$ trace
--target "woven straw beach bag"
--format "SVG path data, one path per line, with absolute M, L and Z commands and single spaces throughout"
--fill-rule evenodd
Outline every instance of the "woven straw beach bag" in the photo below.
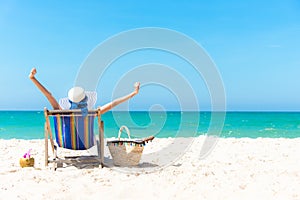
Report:
M 110 153 L 111 154 L 113 159 L 114 165 L 121 166 L 134 166 L 138 165 L 141 158 L 145 143 L 143 140 L 132 140 L 130 137 L 130 133 L 129 129 L 125 126 L 121 126 L 119 130 L 118 136 L 118 140 L 107 141 L 107 143 Z M 129 139 L 120 139 L 121 134 L 123 129 L 124 130 L 125 130 L 127 134 Z

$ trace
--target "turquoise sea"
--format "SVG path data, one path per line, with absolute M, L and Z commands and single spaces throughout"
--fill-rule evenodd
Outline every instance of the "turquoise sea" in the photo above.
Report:
M 154 135 L 157 137 L 174 137 L 178 136 L 178 130 L 180 130 L 180 136 L 186 137 L 206 134 L 211 122 L 211 112 L 121 112 L 109 112 L 102 115 L 102 119 L 105 125 L 105 137 L 117 137 L 119 127 L 124 124 L 129 128 L 133 137 L 144 137 L 150 135 Z M 286 138 L 293 138 L 300 137 L 300 112 L 227 112 L 225 117 L 224 126 L 220 136 L 226 138 L 230 137 L 239 138 L 245 137 L 254 138 L 260 137 L 277 138 L 281 137 Z M 44 136 L 44 116 L 43 111 L 0 111 L 0 139 L 10 139 L 14 138 L 21 139 L 42 139 Z

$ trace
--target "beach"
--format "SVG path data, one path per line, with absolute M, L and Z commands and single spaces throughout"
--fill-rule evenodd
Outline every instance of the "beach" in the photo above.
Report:
M 133 168 L 122 168 L 113 166 L 109 152 L 105 146 L 105 159 L 108 163 L 109 167 L 100 168 L 96 166 L 81 167 L 71 166 L 65 166 L 54 171 L 49 167 L 44 167 L 44 140 L 22 140 L 18 139 L 0 140 L 1 155 L 0 170 L 0 199 L 121 199 L 231 199 L 300 199 L 300 151 L 299 146 L 300 138 L 291 139 L 281 138 L 259 138 L 255 139 L 243 138 L 220 138 L 210 154 L 203 159 L 199 159 L 199 155 L 205 135 L 194 139 L 190 146 L 184 151 L 182 156 L 165 166 L 159 166 L 160 159 L 174 156 L 175 152 L 170 147 L 158 154 L 162 155 L 158 158 L 146 156 L 172 143 L 173 138 L 155 138 L 152 143 L 146 144 L 139 167 Z M 21 168 L 18 161 L 29 148 L 32 148 L 32 155 L 35 159 L 35 167 Z M 188 138 L 180 138 L 176 140 L 186 142 Z

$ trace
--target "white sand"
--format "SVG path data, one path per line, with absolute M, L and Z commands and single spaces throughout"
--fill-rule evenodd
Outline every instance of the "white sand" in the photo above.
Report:
M 158 170 L 160 161 L 174 153 L 168 149 L 159 153 L 156 158 L 152 156 L 147 160 L 143 157 L 140 167 L 126 173 L 115 167 L 101 169 L 96 167 L 79 169 L 73 166 L 60 168 L 56 171 L 44 167 L 44 140 L 0 140 L 1 155 L 0 170 L 0 199 L 124 199 L 241 199 L 300 199 L 300 139 L 219 139 L 217 145 L 209 156 L 202 160 L 198 159 L 204 136 L 196 139 L 192 146 L 184 155 L 169 166 Z M 29 148 L 33 148 L 32 153 L 35 160 L 35 168 L 20 168 L 19 159 Z M 154 152 L 166 143 L 170 143 L 171 139 L 156 139 L 145 147 L 145 155 Z M 106 161 L 111 165 L 111 160 L 107 157 Z M 110 154 L 106 152 L 106 157 Z

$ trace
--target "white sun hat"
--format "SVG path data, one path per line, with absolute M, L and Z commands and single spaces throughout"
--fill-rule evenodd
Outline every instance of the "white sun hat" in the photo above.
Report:
M 70 89 L 68 93 L 68 96 L 69 100 L 75 103 L 77 103 L 81 101 L 85 98 L 85 93 L 83 88 L 79 87 L 74 87 Z

